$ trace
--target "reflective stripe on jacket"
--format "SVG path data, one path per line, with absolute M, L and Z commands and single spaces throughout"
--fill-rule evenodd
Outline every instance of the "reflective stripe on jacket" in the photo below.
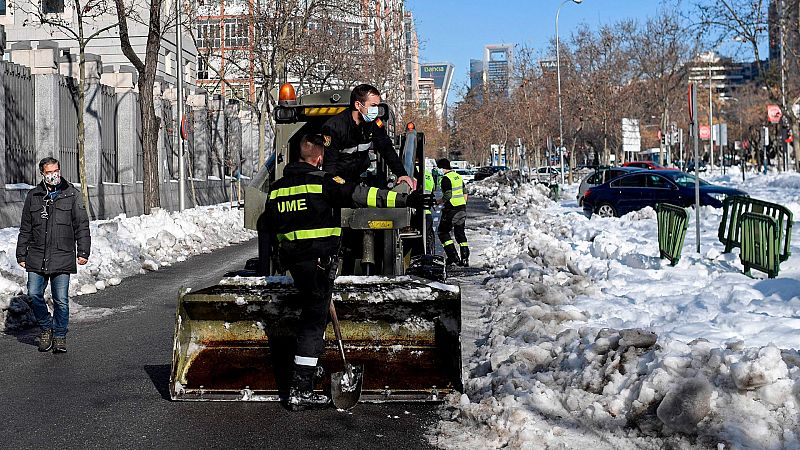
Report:
M 346 207 L 405 207 L 407 195 L 371 187 L 346 182 L 304 162 L 296 162 L 286 166 L 283 177 L 271 185 L 265 211 L 267 228 L 280 248 L 279 254 L 283 264 L 317 259 L 323 257 L 333 256 L 338 250 L 341 229 L 339 209 Z

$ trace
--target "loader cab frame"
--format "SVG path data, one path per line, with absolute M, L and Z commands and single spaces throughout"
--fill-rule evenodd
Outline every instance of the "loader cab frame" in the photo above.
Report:
M 260 275 L 269 275 L 274 273 L 271 263 L 270 247 L 263 219 L 264 206 L 272 183 L 281 178 L 286 165 L 299 159 L 299 143 L 303 135 L 319 133 L 324 123 L 331 117 L 349 109 L 350 90 L 332 90 L 296 97 L 293 93 L 285 95 L 282 86 L 278 105 L 273 112 L 275 121 L 273 153 L 265 165 L 245 189 L 245 227 L 259 231 L 259 258 L 249 264 L 249 268 L 254 270 Z M 423 239 L 421 214 L 412 217 L 411 209 L 379 208 L 342 209 L 342 227 L 360 231 L 361 238 L 354 237 L 352 232 L 348 232 L 348 252 L 344 255 L 341 273 L 345 275 L 402 275 L 410 263 L 411 257 L 425 251 L 424 247 L 416 241 Z M 395 116 L 388 104 L 382 102 L 379 106 L 379 118 L 386 123 L 387 131 L 401 159 L 406 152 L 412 152 L 416 161 L 424 161 L 424 134 L 413 129 L 397 134 Z M 372 154 L 371 185 L 383 188 L 393 188 L 393 176 L 379 154 Z M 414 171 L 419 185 L 424 184 L 424 174 L 418 170 Z M 406 139 L 413 131 L 415 139 Z M 361 240 L 353 245 L 353 239 Z

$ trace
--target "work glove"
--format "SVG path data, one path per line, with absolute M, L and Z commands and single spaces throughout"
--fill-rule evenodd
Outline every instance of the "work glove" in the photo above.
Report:
M 435 196 L 431 193 L 425 193 L 420 190 L 415 190 L 408 195 L 406 201 L 406 206 L 411 208 L 418 209 L 424 208 L 427 209 L 431 208 L 435 203 Z

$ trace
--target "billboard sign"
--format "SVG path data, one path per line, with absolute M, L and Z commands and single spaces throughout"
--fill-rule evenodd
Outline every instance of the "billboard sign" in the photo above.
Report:
M 623 149 L 626 152 L 631 152 L 635 153 L 641 151 L 641 140 L 639 119 L 622 118 L 622 125 Z
M 539 63 L 543 73 L 553 73 L 557 71 L 557 61 L 555 60 L 540 60 Z
M 442 89 L 447 79 L 450 68 L 448 64 L 421 64 L 420 67 L 421 74 L 420 75 L 421 78 L 429 78 L 433 79 L 435 88 Z

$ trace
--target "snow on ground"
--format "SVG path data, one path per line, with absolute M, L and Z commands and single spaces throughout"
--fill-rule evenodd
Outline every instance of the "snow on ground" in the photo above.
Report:
M 243 229 L 243 212 L 223 204 L 213 206 L 199 207 L 179 212 L 168 212 L 162 209 L 152 214 L 133 217 L 122 215 L 110 220 L 91 221 L 92 250 L 88 265 L 78 267 L 78 273 L 70 278 L 70 321 L 97 319 L 114 313 L 118 309 L 110 308 L 97 308 L 82 306 L 76 296 L 94 293 L 107 287 L 120 284 L 124 278 L 147 271 L 153 271 L 187 259 L 188 257 L 247 240 L 255 236 L 254 232 Z M 25 293 L 26 273 L 16 262 L 16 247 L 18 228 L 0 229 L 0 331 L 26 327 L 34 323 L 32 314 L 27 305 Z M 47 288 L 46 297 L 51 297 Z
M 432 442 L 444 448 L 724 448 L 757 449 L 800 448 L 798 408 L 800 394 L 800 230 L 794 226 L 791 258 L 782 264 L 779 277 L 771 280 L 756 270 L 752 279 L 743 274 L 737 251 L 726 255 L 716 236 L 721 210 L 701 208 L 701 253 L 695 253 L 694 216 L 690 222 L 681 260 L 674 268 L 658 258 L 656 213 L 650 208 L 619 218 L 586 218 L 574 202 L 576 185 L 564 191 L 560 205 L 549 200 L 545 187 L 497 177 L 468 186 L 470 194 L 488 198 L 498 215 L 468 225 L 485 265 L 494 271 L 485 284 L 492 295 L 475 326 L 484 328 L 476 343 L 463 396 L 450 396 Z M 736 172 L 707 178 L 713 182 L 742 188 L 756 198 L 779 202 L 800 215 L 800 174 L 747 175 L 745 183 Z

